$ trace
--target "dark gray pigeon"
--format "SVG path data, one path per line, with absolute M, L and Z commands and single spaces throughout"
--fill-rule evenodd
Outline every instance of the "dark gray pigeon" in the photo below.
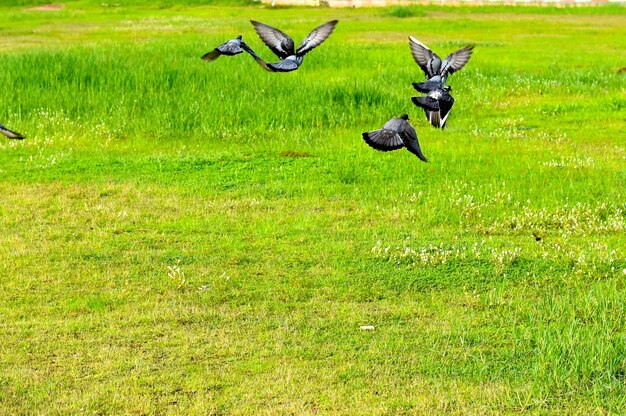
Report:
M 305 55 L 318 46 L 328 38 L 333 31 L 338 21 L 336 20 L 330 21 L 314 29 L 310 32 L 296 49 L 293 39 L 283 32 L 271 26 L 255 21 L 250 20 L 260 38 L 281 61 L 273 63 L 267 63 L 255 54 L 252 55 L 258 63 L 266 70 L 274 72 L 289 72 L 298 69 L 302 63 Z
M 408 122 L 409 118 L 407 114 L 403 114 L 401 117 L 391 119 L 384 125 L 382 129 L 362 133 L 363 138 L 368 145 L 373 148 L 380 151 L 390 151 L 406 147 L 408 151 L 414 154 L 424 162 L 429 162 L 422 152 L 419 144 L 417 134 L 414 128 Z
M 4 125 L 0 124 L 0 133 L 9 138 L 10 139 L 24 140 L 24 136 L 5 127 Z
M 239 54 L 243 52 L 246 45 L 242 39 L 242 35 L 238 35 L 237 38 L 229 40 L 218 46 L 218 47 L 202 56 L 202 60 L 211 61 L 218 59 L 221 55 L 233 56 Z
M 443 129 L 452 107 L 454 103 L 454 98 L 450 95 L 451 87 L 449 86 L 441 86 L 428 90 L 422 86 L 429 83 L 414 83 L 413 85 L 418 91 L 427 93 L 427 95 L 422 97 L 411 97 L 414 104 L 424 109 L 424 111 L 428 120 L 434 127 Z
M 463 68 L 470 58 L 474 47 L 473 45 L 466 46 L 450 54 L 442 61 L 440 57 L 425 45 L 413 37 L 409 35 L 409 42 L 412 55 L 415 61 L 420 67 L 426 75 L 426 80 L 445 83 L 449 75 Z
M 427 94 L 425 97 L 411 97 L 414 104 L 424 109 L 427 118 L 431 125 L 437 128 L 444 128 L 448 116 L 454 103 L 454 99 L 449 93 L 451 88 L 445 84 L 449 75 L 463 68 L 470 58 L 474 47 L 473 45 L 466 46 L 450 54 L 442 61 L 440 57 L 425 45 L 409 35 L 409 42 L 412 55 L 414 59 L 423 71 L 426 76 L 426 82 L 413 83 L 414 88 L 418 91 Z

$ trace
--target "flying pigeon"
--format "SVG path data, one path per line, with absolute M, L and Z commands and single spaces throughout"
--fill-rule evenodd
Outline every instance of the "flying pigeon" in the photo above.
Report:
M 449 86 L 444 86 L 438 87 L 429 91 L 424 91 L 421 84 L 426 84 L 424 83 L 413 83 L 414 87 L 421 92 L 427 92 L 427 95 L 422 97 L 411 97 L 414 104 L 424 109 L 424 111 L 428 120 L 434 127 L 443 129 L 452 107 L 454 103 L 454 99 L 449 92 L 453 89 Z
M 16 139 L 20 140 L 24 139 L 24 136 L 5 127 L 4 125 L 0 124 L 0 133 L 9 138 L 10 139 Z
M 250 20 L 260 38 L 272 51 L 281 60 L 274 63 L 266 63 L 259 57 L 254 54 L 255 59 L 264 69 L 274 72 L 287 72 L 295 70 L 302 64 L 305 53 L 306 54 L 318 46 L 328 38 L 333 31 L 338 21 L 334 20 L 323 24 L 311 31 L 296 49 L 293 39 L 283 32 L 271 26 L 256 21 Z
M 474 47 L 473 45 L 466 46 L 450 54 L 442 61 L 440 57 L 425 45 L 413 37 L 409 35 L 409 43 L 412 55 L 414 59 L 426 75 L 427 80 L 438 82 L 445 83 L 449 75 L 463 68 L 470 58 Z
M 376 150 L 385 151 L 391 151 L 404 147 L 424 162 L 429 162 L 422 152 L 419 144 L 417 134 L 414 128 L 408 122 L 409 118 L 407 114 L 403 114 L 401 117 L 391 119 L 384 125 L 382 129 L 362 133 L 363 138 L 368 145 Z
M 229 40 L 223 43 L 211 51 L 202 56 L 202 59 L 206 61 L 214 61 L 222 55 L 233 56 L 239 54 L 243 52 L 245 47 L 247 46 L 242 39 L 242 35 L 238 35 L 237 38 Z
M 450 54 L 442 61 L 440 57 L 425 45 L 409 35 L 409 43 L 412 55 L 416 62 L 424 72 L 427 80 L 425 82 L 413 83 L 414 88 L 418 91 L 428 95 L 425 97 L 411 97 L 414 104 L 424 109 L 427 118 L 434 127 L 443 129 L 448 116 L 454 103 L 454 99 L 450 94 L 451 88 L 445 84 L 449 75 L 463 68 L 470 58 L 474 47 L 473 45 L 466 46 Z

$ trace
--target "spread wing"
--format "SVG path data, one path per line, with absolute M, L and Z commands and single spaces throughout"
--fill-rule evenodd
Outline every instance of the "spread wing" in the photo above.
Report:
M 362 133 L 363 138 L 368 145 L 376 150 L 385 151 L 389 151 L 399 149 L 405 146 L 404 142 L 400 136 L 395 130 L 383 129 Z
M 422 43 L 413 37 L 409 35 L 409 42 L 412 55 L 415 61 L 426 75 L 428 79 L 431 78 L 439 73 L 439 69 L 441 68 L 441 60 L 439 56 Z
M 273 72 L 272 70 L 265 61 L 252 50 L 248 45 L 243 42 L 242 42 L 241 46 L 244 51 L 245 51 L 252 56 L 259 65 L 264 69 L 268 71 Z
M 425 162 L 428 162 L 428 160 L 422 152 L 419 143 L 416 131 L 408 122 L 405 122 L 402 129 L 400 133 L 406 147 L 410 152 L 414 154 L 420 159 Z
M 295 54 L 294 49 L 294 42 L 287 34 L 273 27 L 256 21 L 250 20 L 260 38 L 272 51 L 279 58 L 284 59 Z
M 451 74 L 463 68 L 465 64 L 469 61 L 474 47 L 473 45 L 469 45 L 462 48 L 448 55 L 444 60 L 442 66 L 441 75 Z
M 423 96 L 419 97 L 411 97 L 412 102 L 416 105 L 428 111 L 440 111 L 440 105 L 439 101 L 432 97 L 428 96 Z
M 318 46 L 328 38 L 333 31 L 338 21 L 334 20 L 323 24 L 316 28 L 311 31 L 298 47 L 296 54 L 299 56 L 303 56 L 307 53 L 313 49 Z

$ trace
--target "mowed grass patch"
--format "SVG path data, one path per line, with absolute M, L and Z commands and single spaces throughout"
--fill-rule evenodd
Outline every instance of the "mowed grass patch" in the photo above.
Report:
M 626 98 L 619 52 L 626 37 L 616 8 L 573 9 L 441 8 L 350 10 L 244 7 L 112 7 L 72 1 L 54 15 L 35 14 L 20 7 L 7 8 L 12 17 L 1 27 L 0 42 L 13 45 L 0 63 L 2 109 L 0 122 L 26 134 L 27 141 L 0 141 L 0 352 L 0 409 L 7 414 L 285 414 L 619 414 L 624 411 L 625 331 L 625 149 L 622 112 Z M 292 74 L 268 74 L 245 55 L 205 63 L 198 57 L 221 42 L 240 33 L 261 56 L 270 57 L 247 23 L 250 17 L 282 28 L 298 41 L 319 23 L 339 17 L 337 31 Z M 423 79 L 407 48 L 407 35 L 414 35 L 443 55 L 469 42 L 477 49 L 468 66 L 450 78 L 456 102 L 446 131 L 434 131 L 410 101 L 411 82 Z M 406 111 L 431 162 L 426 165 L 407 152 L 377 153 L 362 143 L 361 134 Z

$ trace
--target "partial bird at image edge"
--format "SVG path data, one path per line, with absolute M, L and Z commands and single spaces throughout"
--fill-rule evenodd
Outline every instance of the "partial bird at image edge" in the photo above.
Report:
M 0 133 L 10 139 L 21 140 L 23 140 L 25 137 L 21 134 L 11 130 L 4 126 L 4 125 L 0 124 Z

